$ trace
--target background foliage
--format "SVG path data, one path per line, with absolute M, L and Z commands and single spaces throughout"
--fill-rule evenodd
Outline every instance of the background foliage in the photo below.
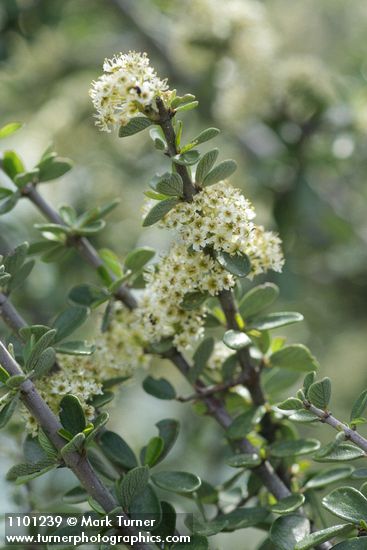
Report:
M 340 0 L 293 2 L 274 0 L 250 5 L 248 22 L 233 1 L 233 18 L 218 1 L 143 0 L 136 2 L 121 0 L 63 0 L 3 0 L 0 6 L 0 115 L 2 123 L 15 119 L 26 123 L 25 129 L 9 139 L 5 146 L 15 147 L 32 167 L 51 140 L 60 154 L 74 158 L 75 168 L 59 182 L 44 187 L 44 192 L 56 206 L 66 201 L 83 208 L 121 196 L 121 204 L 112 214 L 107 229 L 98 236 L 97 246 L 108 246 L 123 256 L 132 246 L 147 245 L 163 250 L 168 244 L 154 227 L 142 233 L 140 215 L 142 192 L 159 161 L 145 135 L 122 141 L 95 131 L 88 91 L 90 81 L 98 75 L 103 59 L 117 51 L 146 50 L 161 75 L 167 76 L 179 92 L 192 91 L 201 99 L 197 114 L 190 116 L 193 134 L 205 125 L 223 127 L 218 145 L 240 164 L 232 183 L 242 187 L 258 209 L 260 221 L 278 230 L 285 244 L 286 269 L 276 281 L 280 286 L 283 310 L 301 310 L 307 320 L 289 333 L 292 340 L 306 342 L 319 357 L 323 375 L 330 375 L 334 382 L 333 392 L 339 415 L 350 409 L 353 398 L 366 383 L 365 358 L 367 242 L 365 181 L 367 112 L 365 32 L 367 25 L 367 6 L 358 0 L 351 7 Z M 189 407 L 160 401 L 145 395 L 137 384 L 126 387 L 113 413 L 112 429 L 116 429 L 133 444 L 142 444 L 156 421 L 165 416 L 179 415 L 184 426 L 171 460 L 177 469 L 189 462 L 197 473 L 217 472 L 222 454 L 218 433 L 211 422 L 197 422 Z M 16 304 L 28 319 L 43 317 L 46 321 L 64 304 L 67 291 L 81 279 L 91 279 L 90 271 L 73 257 L 67 264 L 37 264 Z M 28 235 L 31 222 L 41 221 L 32 206 L 26 202 L 0 220 L 0 253 L 37 234 Z M 57 500 L 44 479 L 40 491 L 51 503 Z M 167 364 L 156 364 L 154 372 L 167 371 Z M 173 369 L 166 377 L 181 383 Z M 17 504 L 9 500 L 4 506 L 8 511 Z M 200 457 L 205 449 L 208 463 L 203 464 Z M 127 424 L 124 420 L 127 411 L 133 411 Z M 13 460 L 11 447 L 5 462 Z

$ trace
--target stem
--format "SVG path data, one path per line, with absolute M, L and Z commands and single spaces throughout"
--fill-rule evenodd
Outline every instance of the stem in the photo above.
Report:
M 6 324 L 10 327 L 13 332 L 18 333 L 20 328 L 27 326 L 27 324 L 17 311 L 9 300 L 7 296 L 0 291 L 0 315 L 3 319 Z
M 71 452 L 64 455 L 65 464 L 71 469 L 90 496 L 94 499 L 102 506 L 106 513 L 110 512 L 120 506 L 109 491 L 103 484 L 92 468 L 86 456 L 77 452 Z M 28 379 L 20 385 L 21 398 L 24 404 L 46 434 L 57 450 L 61 451 L 65 444 L 65 440 L 59 436 L 59 430 L 62 429 L 62 425 L 53 413 L 37 391 L 32 381 Z M 0 363 L 10 376 L 15 376 L 25 374 L 0 340 Z M 136 534 L 135 530 L 125 527 L 124 532 L 130 535 Z M 143 550 L 148 550 L 149 546 L 142 544 L 137 547 Z M 121 515 L 128 519 L 122 512 Z
M 277 499 L 281 499 L 292 494 L 267 460 L 264 463 L 254 470 L 261 478 L 264 484 L 267 488 Z M 218 399 L 212 396 L 207 396 L 202 399 L 206 405 L 211 416 L 226 430 L 231 424 L 233 420 L 226 410 L 222 402 Z M 190 366 L 182 355 L 178 351 L 173 349 L 163 354 L 163 357 L 171 360 L 178 368 L 183 375 L 189 380 Z M 252 454 L 257 454 L 258 450 L 245 438 L 239 442 L 239 447 L 242 452 Z M 202 386 L 199 380 L 196 385 L 201 388 Z
M 255 405 L 262 405 L 265 403 L 265 399 L 260 382 L 260 370 L 252 365 L 250 356 L 247 348 L 237 351 L 238 360 L 246 377 L 246 385 L 250 392 L 252 398 Z M 224 290 L 219 295 L 219 300 L 226 318 L 228 329 L 241 330 L 237 320 L 237 316 L 238 310 L 232 291 Z
M 166 138 L 168 150 L 168 154 L 171 158 L 177 155 L 179 152 L 176 145 L 176 137 L 172 122 L 173 113 L 166 109 L 161 98 L 157 96 L 156 101 L 160 118 L 159 123 Z M 194 195 L 198 192 L 193 183 L 186 167 L 173 161 L 178 174 L 180 175 L 183 181 L 184 189 L 184 199 L 188 202 L 192 201 Z
M 332 427 L 339 432 L 343 431 L 345 435 L 346 439 L 350 440 L 360 448 L 367 454 L 367 440 L 356 431 L 350 428 L 345 424 L 333 417 L 331 413 L 318 408 L 306 401 L 304 404 L 305 408 L 314 414 L 319 418 L 321 422 L 327 424 Z

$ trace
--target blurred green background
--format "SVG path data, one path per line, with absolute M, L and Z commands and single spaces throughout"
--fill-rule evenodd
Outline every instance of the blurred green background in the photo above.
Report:
M 340 415 L 346 414 L 356 393 L 366 385 L 367 273 L 367 220 L 365 175 L 367 164 L 367 4 L 362 0 L 351 3 L 335 0 L 293 2 L 289 0 L 248 1 L 234 0 L 1 0 L 0 6 L 0 124 L 15 120 L 24 122 L 26 127 L 3 143 L 6 148 L 15 148 L 31 168 L 51 141 L 60 155 L 72 157 L 76 168 L 58 181 L 43 186 L 41 191 L 56 206 L 68 202 L 81 209 L 120 196 L 121 202 L 95 244 L 114 249 L 122 258 L 132 246 L 149 245 L 164 250 L 170 237 L 156 228 L 142 231 L 140 210 L 148 180 L 163 162 L 145 133 L 123 141 L 112 135 L 96 131 L 88 91 L 91 81 L 100 75 L 103 60 L 117 52 L 131 50 L 146 51 L 162 77 L 166 76 L 179 93 L 192 92 L 201 100 L 197 112 L 185 114 L 187 138 L 206 125 L 222 128 L 218 143 L 222 157 L 234 157 L 240 166 L 233 180 L 255 204 L 260 222 L 281 233 L 287 261 L 283 275 L 272 278 L 281 287 L 281 305 L 284 310 L 299 310 L 305 315 L 306 322 L 287 332 L 291 340 L 306 342 L 321 361 L 323 375 L 330 375 L 334 382 L 334 407 Z M 123 389 L 118 405 L 112 411 L 113 427 L 134 445 L 142 446 L 156 421 L 166 416 L 179 415 L 184 427 L 171 461 L 177 467 L 192 463 L 192 470 L 216 482 L 228 473 L 221 463 L 221 437 L 211 421 L 198 419 L 187 406 L 163 403 L 143 394 L 137 383 Z M 38 264 L 22 292 L 18 293 L 16 303 L 28 321 L 46 321 L 65 305 L 67 292 L 73 284 L 96 277 L 75 256 L 62 264 Z M 0 252 L 38 236 L 32 224 L 42 218 L 26 200 L 0 220 Z M 41 487 L 50 504 L 55 500 L 58 479 L 52 478 L 53 488 Z M 2 506 L 8 510 L 16 506 L 6 485 L 9 499 Z M 8 463 L 18 451 L 14 445 L 3 459 Z M 9 437 L 2 435 L 1 446 L 8 448 Z M 181 383 L 173 371 L 170 379 Z M 167 364 L 155 368 L 169 369 Z

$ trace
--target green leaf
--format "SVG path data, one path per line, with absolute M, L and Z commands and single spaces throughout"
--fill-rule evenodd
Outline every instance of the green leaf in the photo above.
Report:
M 191 493 L 197 490 L 201 486 L 201 481 L 199 477 L 191 473 L 179 471 L 164 471 L 152 475 L 152 481 L 159 487 L 168 491 L 182 493 Z
M 198 144 L 199 144 L 203 143 L 212 139 L 216 137 L 220 132 L 220 130 L 216 128 L 208 128 L 204 130 L 197 136 L 192 140 Z
M 16 205 L 20 196 L 18 192 L 13 193 L 12 191 L 6 199 L 0 199 L 0 215 L 5 214 L 11 211 Z
M 151 519 L 155 519 L 155 525 L 159 525 L 161 520 L 162 515 L 162 511 L 160 503 L 158 498 L 154 490 L 151 485 L 147 485 L 144 490 L 137 494 L 132 500 L 130 507 L 130 515 L 132 519 L 140 519 L 143 517 L 147 520 Z
M 322 409 L 326 409 L 329 403 L 331 396 L 331 383 L 330 378 L 326 377 L 320 381 L 316 382 L 311 385 L 308 391 L 308 399 L 313 405 Z
M 11 274 L 12 276 L 16 274 L 23 264 L 27 256 L 29 245 L 25 242 L 18 246 L 12 251 L 6 255 L 3 261 L 5 267 L 5 271 Z
M 149 479 L 149 466 L 143 466 L 141 467 L 137 467 L 129 471 L 122 479 L 118 486 L 117 496 L 120 503 L 125 511 L 129 511 L 132 500 L 140 493 L 145 489 L 148 483 Z
M 7 174 L 10 179 L 14 181 L 15 177 L 18 173 L 25 173 L 25 168 L 23 163 L 19 156 L 13 151 L 5 151 L 3 155 L 2 162 L 2 167 L 3 171 Z
M 314 439 L 300 439 L 296 440 L 282 441 L 274 443 L 271 447 L 271 455 L 275 457 L 280 458 L 294 456 L 300 456 L 310 454 L 316 451 L 321 447 L 320 442 Z
M 290 398 L 289 398 L 277 405 L 277 408 L 281 410 L 288 410 L 286 411 L 293 410 L 299 410 L 304 409 L 304 407 L 303 403 L 300 399 L 292 397 Z
M 227 428 L 226 434 L 228 438 L 236 440 L 241 439 L 251 432 L 256 424 L 260 421 L 265 412 L 264 407 L 251 407 L 251 408 L 238 416 L 232 421 L 231 425 Z
M 307 410 L 300 410 L 293 413 L 290 417 L 289 415 L 288 419 L 294 422 L 303 423 L 308 423 L 312 422 L 319 421 L 319 418 L 314 414 Z
M 13 195 L 13 191 L 10 189 L 2 187 L 0 187 L 0 200 L 5 199 L 3 198 L 7 198 L 12 195 Z
M 138 464 L 135 455 L 131 449 L 125 441 L 117 434 L 111 431 L 107 431 L 102 434 L 100 439 L 103 452 L 110 460 L 125 469 L 129 470 L 135 468 Z
M 348 443 L 341 443 L 328 454 L 324 456 L 320 457 L 314 457 L 314 460 L 318 462 L 342 462 L 354 460 L 365 456 L 364 451 L 357 447 Z
M 243 318 L 247 319 L 257 314 L 261 311 L 270 306 L 277 298 L 279 294 L 279 289 L 274 283 L 265 283 L 254 288 L 247 292 L 241 299 L 239 303 L 239 310 Z
M 295 323 L 303 320 L 303 316 L 299 313 L 295 312 L 280 312 L 278 313 L 271 313 L 265 316 L 254 319 L 250 324 L 250 328 L 254 328 L 258 330 L 269 330 L 274 329 Z
M 75 435 L 83 431 L 86 426 L 86 422 L 84 412 L 79 400 L 76 396 L 72 395 L 67 395 L 62 398 L 60 405 L 61 409 L 60 414 L 60 419 L 61 423 L 65 429 L 73 435 Z
M 95 350 L 95 346 L 89 344 L 85 341 L 67 341 L 60 344 L 55 348 L 56 352 L 62 354 L 73 355 L 84 356 L 91 355 Z
M 33 438 L 31 435 L 27 435 L 26 439 L 24 440 L 23 447 L 23 453 L 25 458 L 27 462 L 35 463 L 45 459 L 47 456 L 45 452 L 39 443 L 37 438 Z
M 81 486 L 77 486 L 65 493 L 63 497 L 63 501 L 69 504 L 76 504 L 80 503 L 85 502 L 88 500 L 88 494 Z
M 86 437 L 84 433 L 77 433 L 77 434 L 73 436 L 71 440 L 67 443 L 64 446 L 61 450 L 61 456 L 64 457 L 68 454 L 76 452 L 80 453 L 82 450 L 84 446 Z
M 318 369 L 318 364 L 316 360 L 312 355 L 308 348 L 300 344 L 293 344 L 285 347 L 274 353 L 270 356 L 270 362 L 272 366 L 282 368 L 303 372 L 304 371 L 312 371 Z
M 116 480 L 116 471 L 105 458 L 105 457 L 100 454 L 95 452 L 94 447 L 87 449 L 87 456 L 92 466 L 96 471 L 109 480 L 115 482 Z
M 177 112 L 184 111 L 188 111 L 194 109 L 198 106 L 199 102 L 197 101 L 191 101 L 193 102 L 186 103 L 175 108 L 176 113 Z
M 8 378 L 6 382 L 6 386 L 11 389 L 18 389 L 21 385 L 26 379 L 26 376 L 23 374 L 18 374 L 20 375 L 15 375 Z
M 190 166 L 197 163 L 200 157 L 200 155 L 199 151 L 195 150 L 190 150 L 186 152 L 183 152 L 173 157 L 173 160 L 175 164 L 186 166 Z
M 219 500 L 218 490 L 213 486 L 209 483 L 203 480 L 202 481 L 201 485 L 197 492 L 197 496 L 201 503 L 206 504 L 217 504 Z
M 350 477 L 352 475 L 353 469 L 351 466 L 340 466 L 342 467 L 337 467 L 320 472 L 313 477 L 309 480 L 307 482 L 304 487 L 306 489 L 317 489 L 326 487 L 326 486 Z
M 55 363 L 56 358 L 56 354 L 54 348 L 48 347 L 42 352 L 38 358 L 34 368 L 35 373 L 34 376 L 36 378 L 40 378 L 46 375 Z
M 365 537 L 358 537 L 360 538 L 356 538 L 350 539 L 333 546 L 333 550 L 365 550 L 366 548 L 366 544 Z
M 174 109 L 179 105 L 194 101 L 192 100 L 195 100 L 195 96 L 192 94 L 186 94 L 183 96 L 177 96 L 172 100 L 171 104 L 171 108 Z
M 119 259 L 117 255 L 110 249 L 105 248 L 99 250 L 99 255 L 107 267 L 115 276 L 119 278 L 123 276 L 123 272 L 121 264 Z
M 149 212 L 145 218 L 143 222 L 143 226 L 146 227 L 154 224 L 159 221 L 173 208 L 180 202 L 176 199 L 171 199 L 163 200 L 156 204 Z
M 166 173 L 162 178 L 156 185 L 156 190 L 160 193 L 171 196 L 176 196 L 181 197 L 183 194 L 183 183 L 182 179 L 180 175 L 176 173 Z
M 149 394 L 159 399 L 168 400 L 175 399 L 176 395 L 175 389 L 173 387 L 170 382 L 163 378 L 156 379 L 148 375 L 144 380 L 142 385 L 145 391 Z
M 164 151 L 166 149 L 167 145 L 165 137 L 161 127 L 159 126 L 154 126 L 149 132 L 150 136 L 154 143 L 156 149 Z
M 96 437 L 97 435 L 101 433 L 102 430 L 107 423 L 109 419 L 109 415 L 107 412 L 103 412 L 97 416 L 94 420 L 93 423 L 93 427 L 92 431 L 89 432 L 86 437 L 86 445 L 90 445 Z
M 251 468 L 261 465 L 262 460 L 258 454 L 254 453 L 245 453 L 241 454 L 236 454 L 226 460 L 228 465 L 234 468 Z
M 359 468 L 355 470 L 352 475 L 352 479 L 367 479 L 367 468 Z
M 225 252 L 221 252 L 216 255 L 216 259 L 221 266 L 229 272 L 234 275 L 241 278 L 249 274 L 251 270 L 251 266 L 249 258 L 246 254 L 238 254 L 232 255 Z
M 211 185 L 218 182 L 226 179 L 232 175 L 236 171 L 237 167 L 237 163 L 233 160 L 225 160 L 219 164 L 208 173 L 205 177 L 203 181 L 203 186 Z
M 310 534 L 295 545 L 295 550 L 308 550 L 320 545 L 324 542 L 330 541 L 332 538 L 347 535 L 350 530 L 352 526 L 351 524 L 336 525 Z M 338 545 L 332 547 L 335 548 L 340 545 Z
M 23 126 L 23 124 L 18 122 L 12 122 L 7 124 L 0 128 L 0 139 L 7 137 L 14 133 L 16 131 Z
M 40 162 L 37 166 L 39 172 L 38 181 L 41 182 L 49 181 L 58 178 L 62 176 L 72 169 L 73 165 L 72 161 L 70 159 L 59 157 L 51 157 L 53 158 L 48 158 Z
M 185 295 L 180 305 L 181 309 L 189 311 L 199 308 L 206 301 L 209 296 L 207 292 L 193 291 L 195 292 L 190 292 Z
M 65 224 L 69 226 L 74 225 L 77 221 L 77 214 L 75 209 L 71 206 L 67 205 L 64 205 L 59 208 L 60 217 L 61 216 Z
M 223 337 L 223 342 L 228 348 L 235 350 L 240 350 L 247 347 L 251 344 L 251 339 L 243 332 L 231 329 L 231 330 L 226 331 Z
M 361 521 L 366 521 L 367 515 L 367 499 L 361 492 L 354 488 L 350 487 L 339 487 L 326 496 L 322 500 L 322 505 L 333 514 L 341 518 L 354 524 L 359 525 Z
M 226 518 L 223 516 L 214 518 L 214 519 L 204 522 L 196 519 L 195 515 L 192 517 L 188 517 L 185 523 L 195 534 L 205 536 L 211 536 L 223 531 L 227 524 Z
M 38 433 L 38 441 L 43 450 L 50 459 L 56 460 L 58 456 L 58 452 L 57 450 L 44 432 L 41 428 L 39 428 Z
M 304 504 L 305 499 L 304 495 L 300 494 L 292 494 L 292 495 L 284 498 L 280 500 L 276 503 L 271 506 L 270 509 L 273 513 L 283 515 L 288 514 L 295 511 L 299 508 Z
M 227 523 L 225 531 L 230 531 L 252 527 L 263 524 L 269 514 L 268 510 L 264 508 L 260 507 L 250 507 L 246 508 L 239 508 L 235 509 L 231 512 L 218 517 L 224 517 Z
M 17 398 L 13 398 L 10 402 L 1 409 L 0 414 L 0 429 L 6 426 L 6 425 L 10 420 L 16 408 L 18 400 Z
M 16 186 L 20 189 L 22 189 L 29 183 L 33 183 L 38 181 L 39 174 L 39 170 L 37 168 L 27 172 L 18 173 L 14 178 L 14 182 Z
M 5 384 L 7 380 L 8 380 L 10 376 L 8 372 L 0 365 L 0 382 L 4 384 Z
M 114 392 L 108 391 L 104 391 L 104 392 L 94 396 L 90 403 L 95 409 L 99 409 L 103 407 L 112 401 L 115 396 Z
M 39 359 L 41 354 L 54 342 L 56 333 L 56 329 L 50 329 L 39 337 L 35 344 L 33 346 L 28 357 L 26 359 L 26 366 L 28 371 L 33 369 L 37 363 Z
M 154 123 L 149 119 L 141 116 L 138 116 L 133 118 L 129 121 L 127 125 L 121 126 L 119 130 L 119 137 L 127 137 L 135 134 L 144 130 L 148 127 Z
M 53 324 L 53 328 L 57 330 L 55 341 L 59 342 L 72 333 L 85 321 L 88 315 L 88 310 L 86 307 L 78 306 L 72 306 L 66 310 L 59 315 L 58 315 Z
M 198 164 L 196 172 L 196 179 L 195 177 L 197 183 L 202 183 L 202 182 L 213 166 L 217 158 L 219 153 L 219 149 L 214 149 L 204 154 Z
M 9 292 L 13 292 L 14 290 L 22 285 L 27 278 L 31 272 L 35 264 L 35 260 L 31 260 L 31 261 L 24 263 L 11 278 L 10 285 L 9 283 L 8 288 Z
M 351 423 L 356 419 L 362 417 L 367 405 L 367 390 L 364 390 L 358 397 L 356 401 L 354 402 L 351 413 L 350 418 Z
M 139 271 L 153 258 L 155 254 L 155 249 L 148 247 L 142 247 L 134 250 L 129 253 L 125 258 L 124 263 L 125 267 L 135 273 Z
M 212 355 L 214 348 L 214 340 L 211 336 L 202 341 L 196 350 L 193 356 L 193 366 L 189 374 L 191 381 L 196 381 L 200 376 L 204 370 L 211 355 Z
M 163 460 L 167 455 L 173 446 L 177 439 L 179 431 L 179 422 L 173 419 L 167 419 L 160 420 L 156 425 L 159 432 L 159 436 L 163 439 L 164 443 L 164 447 L 159 457 L 159 462 Z
M 97 233 L 103 229 L 106 225 L 106 222 L 103 220 L 98 220 L 94 222 L 75 229 L 72 231 L 73 235 L 86 236 L 93 235 Z
M 68 296 L 71 301 L 77 304 L 87 307 L 95 307 L 106 301 L 110 297 L 109 293 L 95 285 L 87 284 L 83 284 L 73 287 Z
M 316 373 L 313 371 L 314 372 L 310 372 L 305 376 L 303 384 L 303 391 L 305 396 L 307 397 L 309 388 L 313 383 L 314 382 L 316 377 Z
M 25 483 L 42 475 L 55 468 L 58 464 L 50 459 L 45 459 L 41 461 L 36 463 L 32 463 L 18 464 L 12 467 L 8 472 L 6 478 L 10 481 L 14 481 L 18 485 Z
M 263 371 L 263 383 L 265 392 L 270 394 L 272 396 L 277 396 L 281 393 L 283 395 L 285 389 L 293 387 L 295 383 L 297 383 L 300 376 L 300 372 L 277 368 L 271 368 Z
M 270 537 L 277 550 L 294 550 L 296 544 L 305 538 L 309 534 L 310 528 L 309 520 L 305 517 L 298 515 L 293 514 L 279 517 L 272 525 L 270 533 Z
M 156 437 L 151 438 L 147 446 L 142 449 L 141 456 L 141 460 L 143 464 L 152 467 L 157 463 L 164 448 L 164 440 L 160 437 L 156 436 Z
M 70 249 L 68 249 L 62 244 L 57 244 L 53 243 L 53 246 L 49 248 L 49 250 L 43 254 L 42 253 L 41 260 L 46 263 L 59 262 L 60 262 L 64 260 L 71 253 Z

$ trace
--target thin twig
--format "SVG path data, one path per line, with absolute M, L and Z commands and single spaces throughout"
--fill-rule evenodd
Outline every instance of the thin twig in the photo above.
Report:
M 91 497 L 97 501 L 107 513 L 108 513 L 120 506 L 93 470 L 85 454 L 74 451 L 69 453 L 65 453 L 63 457 L 64 462 L 73 472 L 79 480 L 81 484 Z M 60 451 L 65 445 L 65 440 L 59 435 L 62 425 L 39 394 L 31 380 L 27 379 L 20 386 L 20 393 L 22 401 L 58 451 Z M 10 376 L 16 376 L 24 374 L 22 369 L 8 351 L 3 343 L 0 340 L 0 363 Z M 136 535 L 136 531 L 127 527 L 124 530 L 125 534 Z M 142 550 L 146 550 L 151 547 L 141 543 L 138 547 Z M 118 513 L 128 519 L 122 512 Z
M 337 419 L 329 412 L 318 408 L 313 405 L 310 402 L 306 401 L 304 403 L 305 408 L 314 414 L 319 418 L 321 422 L 327 424 L 332 427 L 339 432 L 344 432 L 346 439 L 351 441 L 360 448 L 367 454 L 367 440 L 356 431 L 352 429 L 342 422 Z
M 177 400 L 181 402 L 186 402 L 190 401 L 203 399 L 205 397 L 209 396 L 226 391 L 236 386 L 244 384 L 245 380 L 243 373 L 235 379 L 227 382 L 221 383 L 211 386 L 197 387 L 197 393 L 195 393 L 186 397 L 177 397 Z

